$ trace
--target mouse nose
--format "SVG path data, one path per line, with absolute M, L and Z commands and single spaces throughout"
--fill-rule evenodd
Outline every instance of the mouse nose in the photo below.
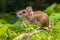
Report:
M 22 13 L 17 13 L 17 15 L 22 15 Z

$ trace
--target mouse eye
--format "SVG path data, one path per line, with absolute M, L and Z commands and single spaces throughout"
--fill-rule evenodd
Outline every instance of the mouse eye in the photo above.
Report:
M 24 14 L 27 12 L 23 11 L 23 15 Z

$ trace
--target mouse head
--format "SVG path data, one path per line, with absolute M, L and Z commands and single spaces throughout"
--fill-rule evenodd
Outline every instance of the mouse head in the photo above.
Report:
M 29 7 L 26 7 L 26 9 L 21 10 L 17 12 L 17 16 L 21 18 L 27 17 L 32 15 L 33 13 L 32 7 L 31 6 L 27 6 Z

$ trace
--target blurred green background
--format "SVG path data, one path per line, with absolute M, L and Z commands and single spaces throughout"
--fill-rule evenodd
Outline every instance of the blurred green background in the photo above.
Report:
M 0 0 L 0 40 L 13 40 L 14 38 L 20 34 L 33 31 L 35 29 L 39 28 L 39 26 L 37 25 L 31 24 L 27 25 L 27 26 L 26 28 L 23 24 L 24 20 L 22 19 L 23 20 L 18 20 L 20 19 L 16 16 L 16 12 L 27 7 L 28 6 L 32 6 L 33 10 L 39 10 L 43 11 L 47 13 L 49 17 L 51 22 L 52 22 L 52 31 L 47 31 L 43 30 L 42 32 L 38 33 L 35 34 L 31 36 L 30 40 L 60 40 L 60 0 Z

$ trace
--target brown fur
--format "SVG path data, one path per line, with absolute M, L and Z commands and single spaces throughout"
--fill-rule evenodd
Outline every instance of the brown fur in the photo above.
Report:
M 28 22 L 31 23 L 37 23 L 41 25 L 41 28 L 48 29 L 49 25 L 49 18 L 47 14 L 41 11 L 33 11 L 31 6 L 30 6 L 25 9 L 21 10 L 17 12 L 17 16 L 20 17 L 24 18 L 28 21 L 27 23 L 28 25 Z

